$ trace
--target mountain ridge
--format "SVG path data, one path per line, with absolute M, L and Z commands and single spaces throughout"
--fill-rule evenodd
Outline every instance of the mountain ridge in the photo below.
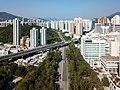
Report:
M 106 16 L 110 19 L 116 15 L 120 15 L 120 12 L 116 12 L 108 16 Z
M 6 12 L 0 12 L 0 21 L 10 20 L 11 18 L 11 20 L 16 18 L 20 18 L 18 19 L 22 20 L 22 18 L 23 17 L 19 16 Z M 42 18 L 37 18 L 42 20 L 44 21 L 48 21 L 46 19 Z M 31 18 L 25 18 L 26 20 Z
M 0 12 L 0 21 L 11 20 L 9 19 L 20 18 L 18 19 L 22 20 L 22 18 L 23 17 L 19 16 L 6 12 Z M 60 19 L 53 18 L 47 17 L 45 18 L 37 18 L 42 20 L 45 21 L 58 20 Z M 116 12 L 106 17 L 110 19 L 116 15 L 120 15 L 120 12 Z M 25 18 L 28 19 L 30 18 Z
M 5 12 L 0 12 L 0 21 L 3 21 L 16 18 L 22 19 L 22 17 L 15 15 Z

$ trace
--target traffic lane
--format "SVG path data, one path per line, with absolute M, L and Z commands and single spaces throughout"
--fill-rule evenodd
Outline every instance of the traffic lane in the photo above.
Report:
M 66 62 L 63 62 L 63 70 L 62 79 L 63 81 L 67 81 L 67 73 L 66 66 Z

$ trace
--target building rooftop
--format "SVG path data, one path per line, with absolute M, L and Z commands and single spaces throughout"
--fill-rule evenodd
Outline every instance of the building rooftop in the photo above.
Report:
M 108 55 L 100 57 L 105 61 L 119 61 L 119 57 L 112 56 Z
M 120 33 L 118 32 L 110 32 L 110 33 L 106 35 L 108 36 L 113 36 L 118 35 L 119 37 Z

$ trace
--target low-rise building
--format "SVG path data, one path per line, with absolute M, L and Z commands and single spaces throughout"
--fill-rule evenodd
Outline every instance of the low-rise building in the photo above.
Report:
M 5 21 L 1 21 L 0 23 L 0 27 L 7 27 L 8 25 L 12 25 L 13 24 L 12 20 L 7 20 Z
M 0 56 L 8 55 L 8 50 L 4 44 L 0 43 Z
M 0 56 L 8 55 L 8 50 L 3 49 L 1 50 L 0 51 Z
M 24 58 L 20 59 L 19 59 L 13 62 L 19 65 L 23 65 L 24 66 L 29 65 L 34 66 L 38 66 L 39 63 L 44 61 L 46 56 L 46 54 L 42 53 L 36 55 L 23 59 Z
M 118 66 L 119 61 L 119 57 L 116 57 L 108 55 L 107 56 L 103 56 L 100 58 L 102 70 L 104 71 L 108 71 L 106 72 L 117 74 Z

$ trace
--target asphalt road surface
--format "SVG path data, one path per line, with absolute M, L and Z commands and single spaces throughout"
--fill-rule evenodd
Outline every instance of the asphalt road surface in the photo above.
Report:
M 60 78 L 59 79 L 60 90 L 68 90 L 68 73 L 67 60 L 65 54 L 65 47 L 63 47 L 62 49 L 61 47 L 62 56 L 62 60 L 59 64 L 59 69 L 58 70 L 59 74 L 61 74 Z

